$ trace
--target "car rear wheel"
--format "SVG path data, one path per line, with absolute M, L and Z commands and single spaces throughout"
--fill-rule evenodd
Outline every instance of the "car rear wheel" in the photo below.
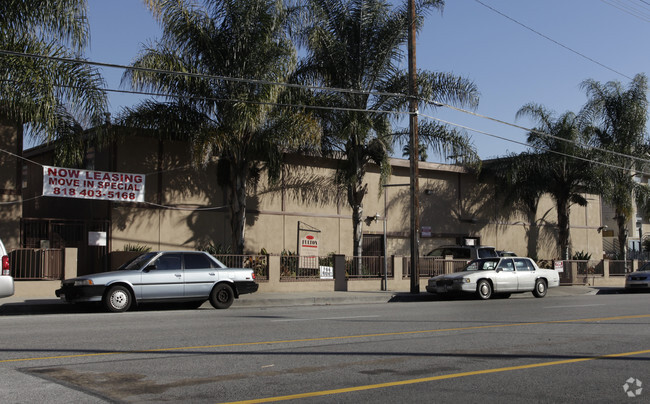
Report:
M 481 299 L 485 300 L 489 299 L 492 295 L 492 287 L 489 281 L 485 280 L 480 280 L 477 285 L 477 296 Z
M 217 309 L 225 309 L 229 308 L 232 304 L 234 300 L 234 294 L 233 289 L 228 285 L 223 283 L 215 286 L 212 291 L 209 299 L 212 306 Z
M 106 309 L 111 312 L 123 312 L 127 311 L 130 307 L 132 303 L 132 297 L 130 291 L 126 287 L 122 286 L 112 286 L 107 292 L 104 296 L 103 300 L 103 304 Z
M 547 286 L 545 281 L 541 279 L 537 279 L 535 283 L 535 287 L 533 291 L 533 295 L 537 298 L 542 298 L 546 295 L 547 291 Z

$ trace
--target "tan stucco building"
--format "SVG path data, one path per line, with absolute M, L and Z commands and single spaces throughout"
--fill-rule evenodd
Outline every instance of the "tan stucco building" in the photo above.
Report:
M 52 149 L 45 145 L 25 152 L 26 162 L 2 165 L 3 200 L 19 200 L 17 183 L 22 183 L 23 204 L 2 205 L 1 236 L 8 248 L 67 245 L 80 248 L 79 266 L 107 265 L 102 255 L 124 248 L 127 244 L 148 246 L 154 249 L 192 249 L 209 244 L 230 245 L 229 215 L 224 195 L 216 180 L 216 163 L 212 162 L 198 169 L 192 168 L 189 149 L 185 143 L 159 140 L 143 136 L 127 136 L 102 150 L 88 151 L 85 168 L 103 171 L 146 174 L 145 203 L 118 202 L 42 196 L 42 165 L 53 165 Z M 420 253 L 424 254 L 439 245 L 459 243 L 470 237 L 483 244 L 542 259 L 557 259 L 556 214 L 551 199 L 545 196 L 540 203 L 534 225 L 522 212 L 504 211 L 501 199 L 491 184 L 478 182 L 476 174 L 455 165 L 420 163 Z M 256 188 L 250 188 L 247 204 L 246 251 L 253 254 L 263 249 L 272 254 L 298 251 L 298 225 L 320 230 L 319 255 L 333 253 L 352 255 L 352 215 L 344 194 L 333 182 L 338 161 L 321 157 L 289 155 L 283 175 L 277 184 L 271 185 L 262 177 Z M 364 255 L 382 255 L 384 223 L 387 235 L 386 255 L 409 255 L 409 188 L 405 186 L 380 187 L 378 167 L 370 166 L 365 181 L 368 185 L 368 193 L 364 200 Z M 602 225 L 600 196 L 585 195 L 589 203 L 586 207 L 573 206 L 571 210 L 571 250 L 591 253 L 594 258 L 603 257 L 602 235 L 597 231 Z M 391 159 L 392 173 L 388 184 L 407 184 L 409 180 L 408 160 Z M 89 247 L 86 239 L 88 231 L 103 231 L 109 236 L 105 247 Z M 9 136 L 3 131 L 4 149 L 15 150 L 16 135 Z M 74 231 L 63 231 L 70 224 Z

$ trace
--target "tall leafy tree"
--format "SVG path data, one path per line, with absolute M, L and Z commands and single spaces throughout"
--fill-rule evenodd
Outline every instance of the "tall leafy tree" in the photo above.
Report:
M 590 157 L 589 152 L 585 147 L 589 139 L 589 131 L 583 125 L 583 120 L 573 112 L 566 112 L 557 116 L 543 106 L 536 104 L 526 104 L 517 113 L 517 117 L 528 116 L 537 122 L 537 126 L 528 135 L 528 143 L 534 148 L 535 152 L 529 156 L 531 160 L 533 171 L 528 173 L 534 182 L 521 191 L 536 196 L 540 189 L 549 194 L 554 200 L 557 212 L 559 256 L 565 259 L 569 259 L 570 231 L 570 210 L 573 203 L 586 207 L 587 201 L 583 195 L 594 183 L 594 172 L 593 165 L 588 161 Z
M 364 178 L 369 164 L 377 164 L 381 171 L 381 182 L 385 181 L 390 172 L 388 158 L 394 144 L 401 142 L 408 136 L 408 130 L 395 130 L 392 125 L 398 117 L 397 113 L 409 110 L 407 97 L 394 95 L 408 93 L 408 73 L 399 67 L 404 58 L 404 46 L 408 37 L 408 16 L 406 3 L 395 8 L 383 0 L 304 0 L 306 8 L 299 25 L 299 44 L 305 48 L 306 54 L 300 65 L 296 76 L 301 83 L 314 85 L 322 88 L 315 94 L 320 106 L 332 107 L 318 112 L 323 128 L 322 148 L 325 154 L 340 157 L 341 161 L 336 179 L 347 195 L 347 200 L 352 210 L 353 240 L 353 255 L 362 256 L 363 200 L 367 193 L 367 185 Z M 477 105 L 478 93 L 474 83 L 450 74 L 419 71 L 417 80 L 419 96 L 423 99 L 473 106 Z M 424 122 L 419 129 L 420 141 L 437 152 L 474 157 L 475 153 L 467 137 L 460 133 L 430 122 Z M 439 0 L 416 0 L 417 24 L 420 28 L 428 11 L 442 9 L 444 2 Z M 433 104 L 422 104 L 423 108 Z
M 647 121 L 648 105 L 647 95 L 648 87 L 647 76 L 638 73 L 626 89 L 620 82 L 612 81 L 603 84 L 593 80 L 587 80 L 582 83 L 582 87 L 586 92 L 588 99 L 582 113 L 587 121 L 593 126 L 593 141 L 595 145 L 614 153 L 600 153 L 599 159 L 611 165 L 601 170 L 602 192 L 604 199 L 613 207 L 618 228 L 618 240 L 621 253 L 627 250 L 627 226 L 633 214 L 635 201 L 641 214 L 647 218 L 650 216 L 648 187 L 634 181 L 635 171 L 643 171 L 649 150 L 646 125 Z
M 6 52 L 0 53 L 0 120 L 5 124 L 20 127 L 27 124 L 31 134 L 43 140 L 50 140 L 71 134 L 70 119 L 85 125 L 92 125 L 102 122 L 107 105 L 106 95 L 102 89 L 104 81 L 96 70 L 83 63 L 80 56 L 88 41 L 89 29 L 86 14 L 87 5 L 85 0 L 62 0 L 54 1 L 32 0 L 5 0 L 0 2 L 0 49 Z M 59 58 L 79 60 L 75 62 L 63 61 Z M 24 56 L 25 54 L 42 56 L 40 58 Z
M 258 178 L 263 162 L 271 180 L 279 177 L 283 153 L 318 142 L 319 131 L 316 122 L 307 115 L 278 107 L 286 93 L 285 87 L 269 83 L 283 82 L 293 73 L 296 61 L 295 48 L 286 33 L 287 10 L 280 0 L 206 0 L 199 3 L 188 0 L 147 0 L 148 4 L 163 26 L 163 37 L 143 50 L 123 79 L 135 87 L 163 94 L 168 98 L 165 102 L 148 101 L 127 112 L 129 125 L 155 129 L 160 133 L 187 140 L 191 146 L 196 163 L 206 162 L 213 156 L 219 157 L 218 176 L 226 191 L 231 223 L 232 252 L 244 253 L 247 191 L 250 183 Z M 182 72 L 188 74 L 170 74 L 162 71 Z

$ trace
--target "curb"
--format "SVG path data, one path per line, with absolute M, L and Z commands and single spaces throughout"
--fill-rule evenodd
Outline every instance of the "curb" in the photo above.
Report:
M 418 302 L 431 302 L 445 300 L 444 298 L 425 292 L 414 294 L 407 292 L 383 291 L 375 292 L 325 292 L 303 293 L 259 293 L 243 296 L 236 300 L 231 309 L 258 307 L 262 308 L 271 307 L 313 306 L 357 304 L 413 303 Z M 104 312 L 99 304 L 69 304 L 57 299 L 38 297 L 15 297 L 2 298 L 6 303 L 0 305 L 0 316 L 35 314 L 66 314 Z M 614 294 L 625 293 L 624 289 L 611 287 L 603 288 L 598 288 L 583 286 L 561 286 L 556 288 L 549 289 L 549 295 L 558 297 L 588 295 Z M 148 304 L 138 308 L 143 311 L 154 309 L 184 309 L 181 304 Z M 529 296 L 524 293 L 518 295 L 514 293 L 513 298 Z M 200 307 L 205 308 L 212 308 L 207 301 Z

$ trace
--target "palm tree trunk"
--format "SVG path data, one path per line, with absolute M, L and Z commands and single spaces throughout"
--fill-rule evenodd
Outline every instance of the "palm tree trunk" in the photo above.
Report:
M 361 264 L 362 266 L 361 258 L 363 251 L 362 252 L 363 210 L 362 202 L 366 192 L 367 187 L 357 184 L 357 186 L 352 185 L 348 186 L 348 200 L 353 212 L 352 216 L 353 228 L 353 255 L 355 257 L 355 267 L 354 271 L 356 275 L 361 274 Z
M 618 239 L 620 252 L 624 256 L 618 258 L 621 259 L 626 256 L 627 248 L 627 241 L 626 216 L 618 211 L 616 213 L 616 218 L 618 229 Z
M 528 211 L 527 215 L 529 224 L 528 228 L 526 229 L 527 243 L 527 254 L 526 256 L 537 260 L 537 246 L 539 241 L 540 229 L 539 224 L 536 219 L 536 211 Z
M 560 257 L 565 260 L 569 260 L 569 254 L 568 249 L 570 232 L 569 228 L 570 224 L 570 218 L 569 220 L 570 211 L 569 202 L 564 200 L 562 201 L 558 201 L 557 205 L 558 213 L 558 239 L 560 251 Z
M 230 174 L 230 188 L 229 203 L 231 227 L 231 236 L 232 234 L 231 244 L 233 253 L 238 254 L 244 254 L 244 249 L 246 214 L 247 178 L 248 180 L 248 167 L 244 162 L 243 164 L 231 163 Z

